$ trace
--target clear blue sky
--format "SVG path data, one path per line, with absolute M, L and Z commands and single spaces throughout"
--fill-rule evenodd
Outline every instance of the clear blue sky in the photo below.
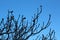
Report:
M 35 12 L 36 14 L 36 9 L 39 8 L 40 5 L 44 6 L 43 7 L 43 11 L 41 15 L 42 20 L 40 19 L 42 22 L 47 20 L 48 15 L 51 14 L 52 16 L 51 20 L 52 22 L 50 26 L 50 28 L 54 29 L 56 33 L 56 36 L 57 40 L 59 40 L 60 38 L 60 24 L 59 26 L 60 22 L 60 0 L 0 0 L 0 20 L 3 16 L 4 19 L 6 17 L 8 12 L 6 11 L 9 9 L 10 9 L 14 10 L 14 14 L 16 17 L 17 18 L 19 14 L 23 15 L 22 14 L 27 17 L 27 19 L 31 20 L 29 19 L 31 19 L 31 15 L 32 17 Z

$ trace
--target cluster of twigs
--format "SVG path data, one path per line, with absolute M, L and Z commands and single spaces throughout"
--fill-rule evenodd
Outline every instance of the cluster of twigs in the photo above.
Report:
M 31 24 L 28 23 L 28 21 L 26 21 L 26 17 L 23 16 L 22 14 L 21 18 L 20 18 L 20 14 L 19 16 L 18 19 L 15 19 L 14 15 L 13 15 L 13 11 L 10 11 L 8 10 L 8 15 L 7 15 L 7 18 L 6 21 L 4 22 L 4 18 L 2 18 L 1 22 L 0 22 L 0 40 L 28 40 L 30 36 L 31 37 L 32 35 L 35 35 L 41 32 L 41 31 L 43 31 L 44 29 L 48 28 L 51 22 L 50 23 L 51 15 L 49 15 L 49 18 L 45 26 L 44 21 L 42 27 L 40 28 L 40 24 L 37 24 L 38 23 L 38 19 L 40 14 L 41 14 L 42 11 L 42 6 L 40 6 L 40 8 L 41 10 L 40 11 L 38 9 L 37 14 L 35 14 L 31 22 Z M 48 37 L 46 37 L 44 35 L 42 35 L 42 39 L 41 40 L 48 40 L 49 39 L 49 40 L 53 40 L 51 39 L 51 35 L 53 34 L 54 31 L 52 31 L 52 32 L 50 31 L 51 33 L 49 33 L 49 37 L 50 37 L 50 39 Z M 39 31 L 38 28 L 40 28 Z M 19 18 L 21 19 L 19 20 Z M 26 22 L 25 22 L 26 21 Z M 38 31 L 37 30 L 38 30 Z
M 55 33 L 55 31 L 51 29 L 50 29 L 49 33 L 47 35 L 43 34 L 42 34 L 41 38 L 40 35 L 37 36 L 35 40 L 56 40 Z

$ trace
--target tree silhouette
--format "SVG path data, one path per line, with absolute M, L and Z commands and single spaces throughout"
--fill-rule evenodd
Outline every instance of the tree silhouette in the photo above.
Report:
M 26 20 L 26 17 L 23 16 L 22 14 L 21 18 L 20 18 L 20 15 L 19 16 L 18 19 L 15 19 L 14 15 L 13 15 L 13 10 L 11 11 L 11 10 L 8 10 L 8 15 L 7 15 L 7 18 L 6 21 L 4 22 L 4 18 L 2 18 L 1 22 L 0 22 L 0 40 L 28 40 L 30 36 L 30 37 L 33 36 L 41 32 L 41 31 L 43 31 L 44 29 L 48 28 L 51 23 L 50 19 L 51 19 L 51 15 L 49 14 L 49 18 L 46 24 L 44 24 L 44 21 L 42 27 L 40 27 L 40 24 L 38 24 L 38 19 L 42 11 L 42 6 L 40 6 L 40 9 L 37 9 L 37 13 L 36 14 L 35 13 L 32 20 L 31 23 L 28 23 L 28 21 Z M 39 38 L 39 40 L 54 40 L 54 35 L 55 35 L 55 33 L 54 30 L 51 31 L 51 29 L 50 29 L 50 32 L 48 33 L 48 36 L 44 36 L 44 34 L 42 34 L 42 38 Z M 37 40 L 38 38 L 34 39 Z M 53 37 L 52 37 L 53 34 Z M 38 29 L 38 28 L 40 28 Z M 20 20 L 19 20 L 20 19 Z M 37 36 L 38 37 L 38 36 Z

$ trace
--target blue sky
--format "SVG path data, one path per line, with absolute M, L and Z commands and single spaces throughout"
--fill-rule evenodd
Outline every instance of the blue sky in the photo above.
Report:
M 60 38 L 59 39 L 60 35 L 60 30 L 59 32 L 60 28 L 60 24 L 59 26 L 60 22 L 60 0 L 0 0 L 0 20 L 3 16 L 4 19 L 6 17 L 8 12 L 6 11 L 9 9 L 14 10 L 14 14 L 16 17 L 17 18 L 19 14 L 26 16 L 29 21 L 31 19 L 31 15 L 32 17 L 35 12 L 36 14 L 36 9 L 39 8 L 40 4 L 41 5 L 43 6 L 42 11 L 43 9 L 41 16 L 39 17 L 41 17 L 40 21 L 43 21 L 41 22 L 45 21 L 45 23 L 48 18 L 48 15 L 51 14 L 52 16 L 51 20 L 52 22 L 50 26 L 50 28 L 54 29 L 56 33 L 56 36 L 57 40 L 59 40 Z

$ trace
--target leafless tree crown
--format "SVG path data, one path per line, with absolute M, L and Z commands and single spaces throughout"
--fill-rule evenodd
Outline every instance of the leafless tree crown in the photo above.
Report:
M 29 38 L 30 37 L 35 35 L 41 32 L 41 31 L 43 31 L 44 29 L 48 28 L 51 22 L 50 20 L 51 19 L 51 15 L 49 15 L 49 18 L 46 24 L 44 24 L 44 21 L 42 27 L 40 27 L 40 24 L 37 24 L 38 23 L 38 18 L 39 18 L 39 16 L 41 13 L 42 12 L 42 6 L 40 6 L 40 10 L 39 9 L 37 9 L 37 13 L 34 15 L 32 20 L 31 23 L 28 23 L 28 21 L 26 20 L 26 17 L 24 17 L 23 15 L 21 16 L 19 15 L 18 19 L 15 19 L 14 15 L 13 15 L 13 11 L 10 11 L 8 10 L 8 15 L 7 15 L 6 21 L 4 22 L 4 18 L 2 18 L 1 22 L 0 22 L 0 40 L 28 40 Z M 42 38 L 41 39 L 39 38 L 39 40 L 52 40 L 53 39 L 53 37 L 51 38 L 52 34 L 54 33 L 54 30 L 51 31 L 51 29 L 48 36 L 44 36 L 44 34 L 42 34 Z M 41 28 L 38 30 L 38 28 Z M 19 18 L 21 19 L 19 20 Z M 20 17 L 21 17 L 21 18 Z M 26 22 L 25 21 L 26 21 Z M 37 39 L 36 40 L 37 40 Z

